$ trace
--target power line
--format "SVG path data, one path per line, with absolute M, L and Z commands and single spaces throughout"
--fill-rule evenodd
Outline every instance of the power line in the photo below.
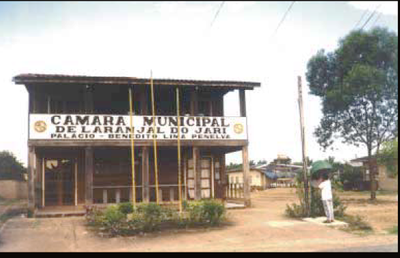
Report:
M 382 14 L 383 13 L 379 13 L 379 14 L 377 18 L 373 23 L 371 26 L 372 28 L 380 18 Z
M 277 27 L 271 37 L 272 38 L 277 32 L 282 24 L 286 18 L 287 15 L 291 9 L 295 2 L 296 1 L 293 1 L 285 13 Z
M 367 20 L 361 28 L 361 30 L 367 25 L 370 20 L 374 15 L 379 8 L 380 8 L 381 4 L 380 5 L 376 7 L 372 14 L 371 14 Z
M 213 25 L 221 10 L 223 6 L 225 1 L 222 1 L 221 6 L 220 4 L 219 8 L 216 13 L 213 20 L 212 21 L 210 27 L 210 29 Z
M 360 23 L 366 14 L 368 13 L 369 9 L 366 9 L 359 20 L 358 21 L 354 27 L 353 30 L 356 29 L 356 28 Z

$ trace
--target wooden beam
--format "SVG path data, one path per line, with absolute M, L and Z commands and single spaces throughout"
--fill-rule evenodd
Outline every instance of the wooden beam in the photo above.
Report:
M 130 143 L 129 139 L 122 139 L 120 140 L 29 140 L 28 143 L 29 146 L 58 147 L 70 147 L 77 146 L 75 147 L 106 146 L 111 146 L 120 147 L 124 146 L 129 147 Z M 192 147 L 190 146 L 205 147 L 240 147 L 244 146 L 248 144 L 248 140 L 181 140 L 181 146 L 185 146 Z M 157 146 L 177 146 L 177 141 L 167 140 L 157 140 Z M 149 147 L 154 145 L 152 140 L 135 140 L 135 146 L 145 146 Z
M 143 202 L 149 202 L 150 200 L 150 186 L 149 188 L 150 182 L 150 178 L 149 159 L 149 147 L 142 147 L 142 168 L 141 166 L 142 172 L 142 196 Z
M 35 147 L 30 146 L 28 152 L 28 204 L 29 216 L 33 216 L 36 207 L 35 200 L 35 182 L 36 176 L 35 169 L 36 171 L 35 164 L 35 155 L 36 155 L 35 151 Z
M 201 176 L 200 151 L 198 147 L 193 147 L 193 162 L 194 178 L 194 182 L 195 186 L 194 188 L 195 194 L 194 199 L 196 200 L 200 200 L 201 198 Z
M 246 117 L 246 104 L 245 91 L 244 89 L 240 89 L 239 92 L 240 109 L 240 116 L 242 117 Z
M 251 203 L 250 196 L 250 183 L 249 179 L 250 173 L 248 149 L 248 146 L 243 146 L 242 151 L 243 172 L 243 185 L 244 197 L 245 203 L 244 203 L 246 207 L 250 207 Z
M 93 148 L 91 147 L 86 147 L 85 150 L 85 205 L 89 205 L 93 204 L 93 184 L 94 164 L 94 155 Z

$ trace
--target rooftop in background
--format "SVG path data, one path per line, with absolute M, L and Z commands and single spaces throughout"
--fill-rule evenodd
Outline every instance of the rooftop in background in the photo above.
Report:
M 87 76 L 75 75 L 45 74 L 31 74 L 21 74 L 13 77 L 13 81 L 17 84 L 25 84 L 48 83 L 73 84 L 102 84 L 135 85 L 150 85 L 150 78 L 124 77 Z M 198 87 L 217 87 L 228 88 L 247 89 L 251 90 L 255 87 L 259 87 L 262 85 L 257 82 L 231 81 L 200 80 L 177 79 L 153 79 L 154 85 L 171 86 Z

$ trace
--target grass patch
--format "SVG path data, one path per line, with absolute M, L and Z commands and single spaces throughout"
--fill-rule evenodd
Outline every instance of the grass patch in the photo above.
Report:
M 398 235 L 398 225 L 397 225 L 392 228 L 388 230 L 389 235 L 390 234 L 394 234 Z
M 343 228 L 344 231 L 348 232 L 362 235 L 369 234 L 373 233 L 373 229 L 371 225 L 368 223 L 361 217 L 360 216 L 344 215 L 344 216 L 337 218 L 347 223 L 348 223 L 348 227 Z

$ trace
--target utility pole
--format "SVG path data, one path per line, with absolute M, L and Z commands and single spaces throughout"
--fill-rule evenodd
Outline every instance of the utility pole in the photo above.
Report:
M 307 216 L 311 215 L 309 196 L 309 190 L 308 169 L 307 159 L 306 148 L 305 134 L 304 115 L 303 108 L 302 87 L 302 83 L 301 76 L 298 76 L 298 100 L 300 115 L 300 124 L 301 138 L 302 144 L 303 166 L 303 171 L 304 193 L 304 200 Z

